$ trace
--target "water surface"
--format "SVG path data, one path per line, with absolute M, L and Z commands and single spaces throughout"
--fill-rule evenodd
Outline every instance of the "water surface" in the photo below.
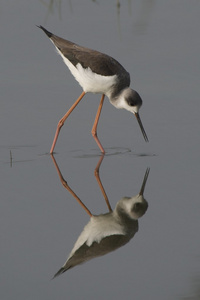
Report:
M 1 3 L 1 108 L 0 112 L 1 190 L 0 212 L 1 256 L 1 299 L 95 299 L 113 298 L 142 299 L 199 299 L 199 280 L 200 276 L 199 261 L 200 248 L 199 231 L 200 224 L 199 177 L 200 172 L 199 157 L 199 50 L 200 1 L 126 1 L 117 8 L 117 2 L 69 1 L 52 2 L 52 6 L 40 1 L 30 3 L 22 0 L 13 2 L 5 1 Z M 122 196 L 133 196 L 138 193 L 146 168 L 151 168 L 144 195 L 149 205 L 147 212 L 139 221 L 139 230 L 128 244 L 116 251 L 70 270 L 55 280 L 49 280 L 64 263 L 76 240 L 89 218 L 72 196 L 62 186 L 49 152 L 58 121 L 81 93 L 81 89 L 71 75 L 45 35 L 37 28 L 35 24 L 44 26 L 52 32 L 82 45 L 96 49 L 113 56 L 130 72 L 133 87 L 138 91 L 143 99 L 143 105 L 140 114 L 150 142 L 145 143 L 134 116 L 125 111 L 117 110 L 105 101 L 98 129 L 98 135 L 107 152 L 99 170 L 100 178 L 113 208 Z M 101 155 L 90 133 L 101 95 L 87 95 L 72 114 L 61 131 L 56 148 L 55 158 L 67 183 L 94 214 L 104 213 L 108 210 L 93 172 Z

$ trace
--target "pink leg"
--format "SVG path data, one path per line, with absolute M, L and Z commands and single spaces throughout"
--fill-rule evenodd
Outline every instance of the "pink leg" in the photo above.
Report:
M 91 132 L 98 146 L 103 154 L 105 153 L 105 151 L 100 142 L 97 136 L 97 127 L 101 112 L 105 96 L 104 94 L 103 94 L 98 108 L 94 123 L 92 129 L 92 131 Z
M 92 214 L 90 211 L 80 199 L 75 193 L 69 186 L 67 182 L 63 177 L 58 166 L 56 161 L 52 153 L 51 155 L 52 159 L 58 173 L 60 180 L 62 184 L 72 195 L 78 202 L 81 206 L 86 211 L 91 218 Z
M 78 104 L 84 96 L 85 94 L 84 90 L 82 93 L 76 101 L 67 112 L 63 117 L 58 123 L 56 132 L 54 138 L 53 142 L 51 147 L 50 154 L 52 154 L 54 150 L 54 148 L 56 144 L 58 137 L 60 131 L 62 126 L 63 126 L 67 118 Z
M 112 212 L 112 209 L 106 193 L 100 178 L 99 173 L 99 169 L 104 157 L 104 154 L 101 155 L 103 156 L 101 156 L 97 165 L 95 169 L 94 174 L 98 183 L 102 193 L 107 205 L 110 212 Z

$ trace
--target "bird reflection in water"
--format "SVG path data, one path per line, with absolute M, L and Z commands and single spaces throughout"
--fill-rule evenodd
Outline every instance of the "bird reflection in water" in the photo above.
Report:
M 138 230 L 138 219 L 144 215 L 148 207 L 148 204 L 143 195 L 150 169 L 147 167 L 139 193 L 133 197 L 124 197 L 118 201 L 114 210 L 111 207 L 107 196 L 100 179 L 99 170 L 101 164 L 104 156 L 102 155 L 95 169 L 95 176 L 102 192 L 109 210 L 108 213 L 97 215 L 93 215 L 71 188 L 69 186 L 63 177 L 53 155 L 51 155 L 55 166 L 62 184 L 73 196 L 90 216 L 90 220 L 78 238 L 66 262 L 53 277 L 54 278 L 75 266 L 83 263 L 93 258 L 107 254 L 128 243 Z

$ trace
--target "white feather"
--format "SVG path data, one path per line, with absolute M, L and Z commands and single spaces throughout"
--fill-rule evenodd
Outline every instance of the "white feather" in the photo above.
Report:
M 108 98 L 110 94 L 112 89 L 112 86 L 116 83 L 117 77 L 116 75 L 108 76 L 104 76 L 94 73 L 89 67 L 85 69 L 85 68 L 82 67 L 80 63 L 79 63 L 75 66 L 61 53 L 57 47 L 56 48 L 57 50 L 63 59 L 64 62 L 67 66 L 71 72 L 72 74 L 79 83 L 82 88 L 85 92 L 98 93 L 104 94 L 108 96 Z

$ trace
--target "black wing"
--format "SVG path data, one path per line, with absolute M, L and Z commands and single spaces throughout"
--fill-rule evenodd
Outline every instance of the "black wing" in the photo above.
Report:
M 48 31 L 42 26 L 37 26 L 44 31 L 61 53 L 75 66 L 79 63 L 81 64 L 83 68 L 90 68 L 94 72 L 101 75 L 107 76 L 111 76 L 117 74 L 122 75 L 130 80 L 129 74 L 118 61 L 107 55 L 97 51 L 84 47 L 78 45 L 74 43 L 57 36 Z

